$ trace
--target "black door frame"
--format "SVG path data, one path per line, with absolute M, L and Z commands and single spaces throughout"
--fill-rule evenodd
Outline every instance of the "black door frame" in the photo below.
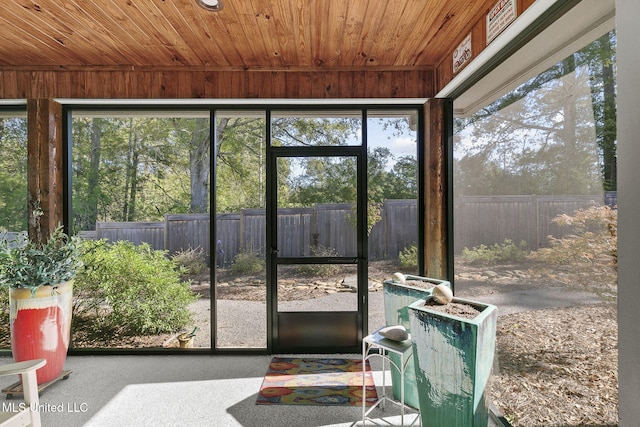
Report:
M 271 114 L 273 110 L 267 110 L 267 181 L 266 196 L 267 206 L 266 237 L 267 255 L 267 276 L 268 348 L 270 352 L 316 353 L 335 352 L 359 352 L 364 331 L 367 331 L 368 307 L 367 282 L 368 250 L 368 238 L 366 230 L 367 218 L 367 121 L 366 110 L 361 109 L 361 145 L 337 146 L 316 146 L 276 147 L 271 144 Z M 355 257 L 279 257 L 277 245 L 277 159 L 284 157 L 336 157 L 339 156 L 356 157 L 357 166 L 357 228 L 357 253 Z M 277 305 L 277 267 L 284 264 L 340 264 L 357 266 L 357 312 L 279 312 Z M 299 340 L 299 333 L 315 330 L 319 336 L 306 342 L 304 337 Z M 281 334 L 293 328 L 297 331 L 288 335 Z M 339 113 L 341 109 L 330 109 Z

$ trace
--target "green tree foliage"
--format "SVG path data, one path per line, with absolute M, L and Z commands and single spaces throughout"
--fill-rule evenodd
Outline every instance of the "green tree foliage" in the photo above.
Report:
M 612 65 L 615 61 L 614 34 L 609 34 L 555 65 L 470 117 L 456 120 L 456 133 L 460 139 L 456 151 L 456 191 L 465 195 L 508 194 L 593 194 L 602 191 L 603 186 L 608 189 L 615 188 L 615 97 Z
M 356 203 L 356 161 L 354 157 L 331 157 L 327 158 L 311 157 L 294 164 L 284 161 L 277 172 L 286 179 L 288 191 L 286 197 L 290 206 L 307 206 L 314 203 Z M 368 150 L 367 162 L 368 194 L 370 203 L 377 204 L 381 203 L 386 199 L 417 198 L 417 163 L 415 157 L 407 155 L 396 158 L 389 147 L 379 146 Z M 361 125 L 359 121 L 351 119 L 332 121 L 325 119 L 310 126 L 307 119 L 288 120 L 278 125 L 293 127 L 280 130 L 278 141 L 283 145 L 344 145 L 350 142 L 360 144 L 358 133 Z
M 377 147 L 373 149 L 369 149 L 368 158 L 368 233 L 381 218 L 381 208 L 385 199 L 417 199 L 417 163 L 415 158 L 410 156 L 403 156 L 397 159 L 393 155 L 390 149 L 386 147 Z M 387 166 L 393 164 L 391 168 Z
M 278 166 L 278 202 L 280 207 L 308 206 L 314 203 L 356 203 L 356 157 L 306 157 L 308 158 L 282 159 Z M 274 146 L 298 146 L 302 147 L 331 146 L 361 144 L 357 132 L 362 128 L 360 119 L 344 118 L 299 118 L 282 118 L 274 119 L 272 127 Z
M 310 157 L 301 159 L 281 158 L 278 164 L 278 202 L 280 207 L 310 206 L 316 203 L 351 203 L 355 205 L 357 198 L 357 170 L 355 157 Z M 388 146 L 381 145 L 368 149 L 367 164 L 368 194 L 368 226 L 369 232 L 380 218 L 380 207 L 385 199 L 409 198 L 414 200 L 417 196 L 417 164 L 415 156 L 407 155 L 396 158 Z M 304 118 L 290 119 L 278 119 L 274 125 L 274 136 L 276 145 L 294 146 L 358 145 L 362 143 L 359 134 L 361 130 L 361 123 L 359 119 L 345 118 L 338 119 L 316 118 L 312 119 Z M 380 128 L 385 130 L 385 134 L 392 135 L 396 133 L 406 135 L 408 128 L 408 119 L 379 119 Z M 355 210 L 350 219 L 355 223 Z M 381 134 L 374 137 L 381 138 Z
M 227 117 L 223 116 L 217 119 L 216 128 L 216 200 L 218 212 L 237 212 L 244 208 L 265 208 L 265 164 L 266 154 L 265 121 L 264 117 Z
M 369 130 L 369 145 L 375 140 L 382 146 L 374 149 L 369 148 L 368 161 L 368 179 L 369 187 L 374 189 L 374 196 L 369 196 L 379 202 L 384 199 L 417 199 L 418 193 L 417 131 L 412 123 L 411 112 L 406 117 L 394 118 L 381 118 L 375 119 L 382 130 L 379 134 Z M 392 138 L 404 140 L 406 145 L 408 140 L 412 146 L 412 153 L 398 156 L 391 151 Z M 381 142 L 386 138 L 386 143 Z
M 199 158 L 206 157 L 209 126 L 203 125 L 203 119 L 175 119 L 135 117 L 125 118 L 111 117 L 107 118 L 75 117 L 73 123 L 73 200 L 74 226 L 76 230 L 95 229 L 95 221 L 140 221 L 161 219 L 165 213 L 186 213 L 195 205 L 201 211 L 203 202 L 192 204 L 192 193 L 201 195 L 203 191 L 190 183 L 191 152 L 200 150 Z M 203 192 L 208 193 L 208 171 L 205 171 L 207 189 Z
M 288 117 L 284 118 L 274 118 L 272 125 L 273 144 L 277 146 L 334 146 L 360 144 L 360 139 L 357 132 L 362 128 L 361 119 L 348 117 L 340 118 L 327 118 Z
M 377 147 L 369 150 L 368 157 L 368 183 L 370 198 L 377 202 L 381 202 L 385 199 L 415 199 L 417 196 L 417 163 L 415 157 L 409 156 L 403 156 L 396 158 L 388 147 Z M 393 164 L 389 169 L 388 164 Z
M 24 118 L 14 117 L 16 118 L 0 118 L 0 149 L 3 153 L 0 157 L 0 231 L 23 231 L 27 229 L 27 124 Z
M 355 203 L 357 186 L 356 163 L 355 157 L 335 158 L 312 157 L 314 158 L 305 158 L 302 162 L 304 169 L 298 174 L 290 175 L 289 185 L 291 193 L 289 200 L 291 206 L 309 206 L 315 203 Z
M 73 122 L 73 208 L 76 230 L 93 230 L 97 221 L 145 221 L 160 220 L 165 213 L 208 212 L 209 206 L 208 194 L 212 168 L 210 126 L 207 118 L 124 117 L 99 117 L 78 115 Z M 217 212 L 235 212 L 245 208 L 261 208 L 265 207 L 266 165 L 266 123 L 264 115 L 221 112 L 216 118 L 215 133 L 215 179 Z M 356 199 L 356 176 L 355 157 L 326 157 L 284 158 L 278 160 L 278 198 L 281 207 L 306 206 L 315 203 L 354 203 Z M 272 144 L 276 146 L 328 146 L 361 144 L 362 120 L 351 118 L 330 118 L 284 117 L 274 119 L 271 124 Z M 376 207 L 386 198 L 415 198 L 417 191 L 417 163 L 413 156 L 395 157 L 388 147 L 369 149 L 368 164 L 370 210 L 375 217 Z M 408 120 L 393 119 L 394 132 L 406 132 Z

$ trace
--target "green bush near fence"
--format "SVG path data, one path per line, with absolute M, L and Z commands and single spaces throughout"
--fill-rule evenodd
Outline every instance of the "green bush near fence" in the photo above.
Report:
M 78 273 L 74 285 L 74 306 L 73 315 L 90 319 L 89 328 L 94 331 L 132 335 L 174 332 L 192 323 L 192 315 L 188 306 L 197 299 L 187 282 L 182 282 L 180 278 L 183 272 L 172 259 L 168 258 L 165 251 L 153 250 L 147 243 L 136 246 L 132 242 L 122 241 L 110 244 L 104 240 L 88 241 L 82 242 L 81 253 L 85 268 Z
M 184 270 L 184 276 L 195 276 L 206 272 L 208 268 L 206 261 L 206 255 L 204 251 L 201 247 L 196 248 L 191 248 L 177 252 L 171 258 L 180 268 Z
M 579 264 L 593 264 L 597 262 L 610 262 L 613 266 L 617 266 L 617 210 L 606 206 L 594 206 L 587 209 L 576 210 L 573 215 L 561 214 L 554 218 L 552 222 L 569 230 L 567 234 L 560 238 L 549 236 L 550 247 L 539 249 L 531 254 L 530 259 L 537 261 L 558 265 Z
M 478 264 L 483 265 L 510 262 L 520 262 L 526 259 L 530 252 L 526 242 L 522 241 L 517 245 L 509 239 L 505 239 L 501 244 L 496 243 L 490 246 L 482 245 L 470 249 L 466 247 L 462 250 L 462 259 L 470 264 Z
M 401 266 L 404 270 L 406 272 L 417 270 L 418 266 L 418 250 L 417 246 L 414 242 L 413 244 L 407 247 L 403 248 L 399 255 L 399 261 Z
M 324 277 L 336 274 L 340 271 L 341 267 L 339 264 L 301 264 L 296 266 L 295 271 L 299 274 L 306 276 L 319 276 Z M 319 244 L 318 246 L 312 247 L 310 251 L 312 257 L 338 257 L 339 253 L 334 249 L 325 247 Z
M 265 258 L 250 249 L 243 252 L 240 252 L 235 255 L 232 265 L 230 267 L 230 271 L 234 274 L 238 275 L 243 274 L 256 274 L 265 271 Z

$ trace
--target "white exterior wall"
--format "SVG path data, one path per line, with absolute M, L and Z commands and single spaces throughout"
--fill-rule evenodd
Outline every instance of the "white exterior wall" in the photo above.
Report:
M 616 0 L 618 106 L 617 104 L 618 160 L 618 251 L 619 255 L 618 288 L 619 360 L 619 406 L 620 426 L 633 427 L 640 425 L 640 325 L 637 320 L 640 315 L 640 28 L 640 2 L 636 0 Z

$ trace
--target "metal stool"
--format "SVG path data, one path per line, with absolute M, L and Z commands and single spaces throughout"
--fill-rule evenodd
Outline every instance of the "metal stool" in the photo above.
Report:
M 404 375 L 407 364 L 413 356 L 412 345 L 410 339 L 401 342 L 388 339 L 380 335 L 378 330 L 363 339 L 362 361 L 363 377 L 362 419 L 363 427 L 367 420 L 376 425 L 380 425 L 368 416 L 376 407 L 380 406 L 384 410 L 388 401 L 400 407 L 401 426 L 405 426 L 405 410 L 415 411 L 417 415 L 413 421 L 406 426 L 413 426 L 418 420 L 418 425 L 421 425 L 420 412 L 416 409 L 409 406 L 404 403 Z M 366 407 L 366 388 L 365 383 L 366 361 L 375 356 L 382 358 L 382 373 L 383 377 L 382 390 L 382 395 L 368 410 Z M 391 369 L 395 368 L 400 374 L 401 387 L 400 402 L 394 399 L 386 396 L 386 376 L 387 366 Z M 399 355 L 401 364 L 397 364 L 388 356 L 392 353 Z M 390 425 L 386 420 L 381 420 Z M 378 350 L 378 352 L 372 352 L 372 350 Z

